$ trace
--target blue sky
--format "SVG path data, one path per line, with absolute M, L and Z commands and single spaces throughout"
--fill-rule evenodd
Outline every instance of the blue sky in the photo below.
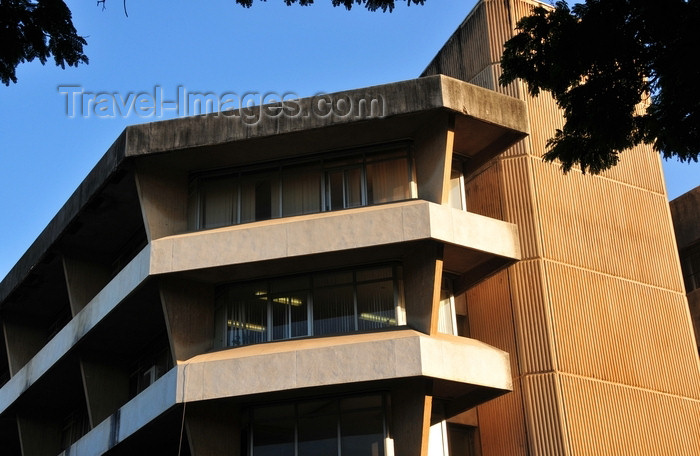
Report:
M 257 1 L 249 10 L 229 0 L 182 1 L 174 0 L 126 1 L 129 17 L 125 17 L 121 0 L 107 0 L 106 11 L 91 1 L 68 0 L 78 32 L 87 38 L 90 64 L 64 70 L 35 62 L 18 67 L 18 84 L 0 87 L 0 250 L 0 278 L 6 274 L 127 125 L 159 119 L 132 116 L 105 118 L 66 115 L 66 95 L 59 93 L 58 86 L 78 86 L 87 92 L 119 93 L 125 98 L 131 93 L 152 93 L 157 86 L 167 98 L 174 98 L 180 86 L 189 91 L 242 94 L 246 92 L 290 92 L 304 96 L 416 78 L 474 5 L 475 0 L 428 0 L 424 6 L 408 6 L 401 0 L 393 13 L 368 12 L 363 8 L 346 9 L 330 7 L 330 0 L 319 0 L 311 7 L 285 6 L 282 0 Z M 681 164 L 674 161 L 664 163 L 667 188 L 671 199 L 700 184 L 700 164 Z

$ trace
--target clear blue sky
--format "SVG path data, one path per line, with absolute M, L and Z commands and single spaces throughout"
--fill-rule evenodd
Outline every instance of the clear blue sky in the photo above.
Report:
M 331 0 L 319 0 L 311 7 L 285 6 L 282 0 L 257 1 L 253 8 L 245 9 L 228 0 L 179 1 L 173 0 L 127 1 L 128 18 L 124 16 L 121 0 L 108 0 L 105 12 L 92 1 L 68 0 L 78 32 L 88 39 L 89 65 L 63 70 L 50 64 L 23 64 L 17 69 L 18 83 L 0 90 L 0 279 L 8 272 L 116 138 L 127 125 L 158 119 L 142 119 L 135 115 L 113 118 L 81 117 L 69 118 L 66 114 L 66 96 L 59 93 L 58 86 L 80 86 L 87 92 L 133 93 L 142 92 L 153 93 L 155 85 L 161 87 L 166 97 L 174 98 L 179 86 L 199 92 L 292 92 L 304 96 L 416 78 L 474 5 L 475 0 L 428 0 L 424 6 L 409 6 L 399 0 L 394 13 L 368 12 L 363 8 L 346 9 L 330 7 Z M 668 191 L 671 199 L 700 184 L 700 164 L 692 164 L 664 163 Z

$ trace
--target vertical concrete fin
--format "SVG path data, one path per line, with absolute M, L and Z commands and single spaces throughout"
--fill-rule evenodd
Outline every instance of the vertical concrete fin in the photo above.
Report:
M 407 324 L 411 327 L 427 334 L 433 334 L 437 332 L 443 261 L 443 244 L 429 242 L 417 245 L 404 260 L 404 289 Z
M 214 286 L 172 277 L 166 277 L 160 281 L 160 292 L 172 354 L 175 363 L 182 361 L 211 349 L 214 338 Z
M 115 365 L 85 360 L 80 360 L 80 366 L 91 429 L 114 413 L 129 400 L 129 373 Z
M 432 397 L 428 392 L 427 384 L 421 382 L 414 382 L 399 387 L 392 391 L 392 428 L 394 444 L 394 453 L 398 456 L 428 456 L 428 444 L 432 406 Z
M 15 375 L 43 346 L 46 342 L 46 335 L 43 329 L 23 319 L 5 317 L 2 321 L 3 330 L 7 352 L 8 363 L 11 375 Z
M 149 242 L 167 236 L 181 233 L 187 230 L 188 177 L 186 172 L 171 168 L 156 167 L 140 162 L 136 172 L 136 181 L 143 219 Z
M 88 304 L 93 297 L 109 282 L 110 276 L 110 272 L 107 267 L 94 261 L 90 261 L 68 256 L 63 256 L 62 259 L 71 311 L 73 317 Z
M 453 148 L 454 144 L 454 126 L 449 113 L 443 113 L 434 120 L 425 125 L 415 137 L 415 153 L 416 175 L 418 186 L 418 198 L 440 204 L 446 203 L 449 190 L 448 183 L 450 178 Z

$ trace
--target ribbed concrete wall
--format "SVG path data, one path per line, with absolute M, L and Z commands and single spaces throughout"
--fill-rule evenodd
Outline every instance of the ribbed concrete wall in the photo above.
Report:
M 482 455 L 697 455 L 700 444 L 700 373 L 683 287 L 659 157 L 648 145 L 622 153 L 620 165 L 598 176 L 583 175 L 577 169 L 564 176 L 556 165 L 542 162 L 547 139 L 563 124 L 562 115 L 549 95 L 530 98 L 520 81 L 503 88 L 497 84 L 503 42 L 510 37 L 515 23 L 537 3 L 526 0 L 482 0 L 423 74 L 442 73 L 525 100 L 531 128 L 530 136 L 481 170 L 467 183 L 468 210 L 518 224 L 523 260 L 467 292 L 471 336 L 511 352 L 514 392 L 478 408 Z

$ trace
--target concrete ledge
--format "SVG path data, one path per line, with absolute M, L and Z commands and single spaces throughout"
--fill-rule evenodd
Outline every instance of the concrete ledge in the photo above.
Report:
M 408 329 L 402 330 L 311 339 L 285 341 L 237 348 L 196 356 L 174 368 L 63 452 L 64 456 L 78 454 L 82 456 L 99 455 L 121 442 L 178 403 L 238 397 L 260 393 L 361 382 L 381 381 L 410 377 L 426 377 L 454 382 L 462 386 L 450 389 L 457 394 L 479 394 L 484 391 L 500 393 L 512 390 L 508 353 L 472 339 L 445 335 L 430 336 Z
M 309 97 L 293 101 L 295 110 L 300 115 L 278 115 L 281 110 L 258 106 L 247 109 L 247 116 L 214 114 L 181 118 L 126 127 L 127 139 L 126 156 L 134 156 L 216 145 L 336 126 L 409 115 L 439 109 L 446 109 L 481 122 L 496 125 L 518 132 L 521 137 L 529 131 L 525 102 L 443 75 L 436 75 L 421 78 L 333 93 L 318 97 Z M 341 112 L 319 109 L 318 103 L 322 98 L 334 104 L 343 99 L 350 108 Z
M 517 260 L 520 256 L 517 227 L 513 224 L 423 201 L 418 200 L 349 210 L 277 219 L 161 238 L 152 242 L 151 274 L 161 274 L 254 262 L 406 242 L 431 239 L 458 247 L 466 251 L 477 251 L 483 254 Z M 456 263 L 445 267 L 460 274 L 474 265 Z
M 181 366 L 177 402 L 185 402 L 242 396 L 294 389 L 377 381 L 411 377 L 426 377 L 464 384 L 464 394 L 471 392 L 477 386 L 490 389 L 512 390 L 508 353 L 475 340 L 448 335 L 430 336 L 408 329 L 404 330 L 280 342 L 232 349 L 193 357 Z
M 148 277 L 150 256 L 150 249 L 148 245 L 123 269 L 63 328 L 18 372 L 0 389 L 0 414 L 17 400 L 19 396 L 33 384 L 64 356 L 91 330 L 114 309 L 138 286 Z

